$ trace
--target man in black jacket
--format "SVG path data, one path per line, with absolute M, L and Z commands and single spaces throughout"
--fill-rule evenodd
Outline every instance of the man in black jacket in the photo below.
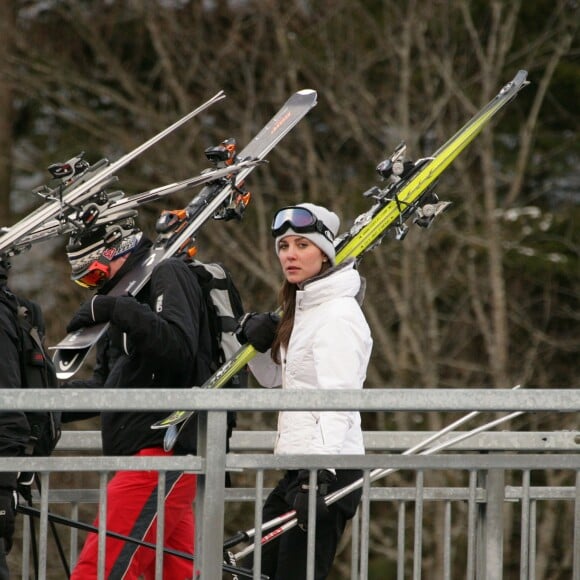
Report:
M 111 297 L 106 293 L 125 275 L 147 258 L 151 244 L 130 220 L 113 229 L 102 227 L 87 235 L 74 237 L 67 247 L 67 255 L 72 268 L 72 279 L 85 286 L 98 287 L 97 293 L 73 316 L 67 328 L 68 333 L 97 323 L 110 322 L 109 331 L 97 344 L 97 360 L 92 379 L 84 381 L 69 381 L 67 387 L 172 388 L 201 384 L 211 375 L 211 344 L 204 300 L 197 278 L 183 260 L 172 258 L 157 264 L 148 283 L 136 296 Z M 117 472 L 107 487 L 107 530 L 156 543 L 157 473 L 134 472 Z M 102 412 L 101 417 L 103 452 L 107 455 L 167 456 L 163 448 L 163 431 L 152 430 L 150 426 L 166 413 Z M 196 475 L 169 471 L 166 482 L 165 509 L 165 546 L 193 554 L 194 520 L 192 507 L 196 490 Z M 105 578 L 138 578 L 143 573 L 147 578 L 154 570 L 154 551 L 107 538 Z M 96 578 L 97 562 L 97 536 L 87 538 L 72 576 L 73 580 Z M 174 556 L 165 556 L 163 577 L 179 580 L 193 578 L 192 563 Z M 181 454 L 194 453 L 196 449 L 196 424 L 194 420 L 180 435 L 174 451 Z
M 0 256 L 0 388 L 39 388 L 56 386 L 56 378 L 53 367 L 42 342 L 44 335 L 44 323 L 40 308 L 36 303 L 16 296 L 7 287 L 9 263 Z M 16 411 L 0 411 L 0 456 L 9 457 L 28 455 L 49 455 L 56 444 L 60 433 L 60 427 L 55 422 L 55 416 L 50 413 L 27 413 Z M 0 580 L 7 580 L 9 576 L 6 557 L 12 545 L 14 530 L 18 480 L 18 473 L 0 472 Z M 33 482 L 28 478 L 25 482 L 28 486 Z M 25 483 L 21 477 L 20 484 Z
M 20 365 L 20 342 L 17 315 L 11 303 L 15 303 L 15 299 L 6 287 L 7 279 L 7 265 L 0 260 L 0 347 L 2 354 L 0 358 L 0 387 L 5 388 L 17 388 L 22 385 Z M 14 531 L 17 479 L 17 473 L 0 472 L 0 580 L 8 580 L 9 574 L 5 555 L 10 551 Z M 0 456 L 11 457 L 23 455 L 30 433 L 30 428 L 23 412 L 11 411 L 1 411 L 0 416 Z

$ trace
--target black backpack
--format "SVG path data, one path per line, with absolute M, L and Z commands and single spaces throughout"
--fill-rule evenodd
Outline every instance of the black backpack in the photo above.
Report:
M 15 314 L 19 339 L 19 362 L 23 388 L 54 388 L 58 386 L 55 369 L 43 343 L 44 329 L 43 317 L 39 306 L 31 301 L 19 298 L 3 288 L 0 292 L 0 298 Z M 25 412 L 30 428 L 30 438 L 25 450 L 25 455 L 44 456 L 50 456 L 61 436 L 61 412 Z

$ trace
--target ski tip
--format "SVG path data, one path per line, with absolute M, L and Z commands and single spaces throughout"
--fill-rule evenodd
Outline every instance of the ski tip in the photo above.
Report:
M 527 79 L 528 71 L 523 69 L 519 70 L 510 84 L 514 86 L 518 91 L 522 88 L 531 83 Z
M 313 89 L 303 89 L 299 91 L 295 94 L 302 96 L 300 97 L 306 97 L 312 100 L 312 101 L 315 105 L 318 98 L 318 93 Z
M 525 86 L 531 82 L 527 80 L 528 72 L 527 70 L 522 69 L 517 72 L 515 79 L 517 83 L 518 81 L 523 86 Z
M 317 102 L 317 92 L 312 89 L 302 89 L 295 94 L 300 97 L 310 104 L 311 108 L 312 107 L 316 106 Z
M 498 94 L 498 97 L 502 97 L 511 92 L 511 96 L 510 100 L 514 98 L 515 96 L 521 89 L 530 84 L 530 83 L 527 79 L 527 71 L 522 69 L 523 70 L 519 70 L 515 77 L 502 88 Z
M 164 438 L 163 445 L 165 451 L 168 452 L 172 450 L 177 440 L 179 433 L 178 429 L 173 425 L 166 431 Z

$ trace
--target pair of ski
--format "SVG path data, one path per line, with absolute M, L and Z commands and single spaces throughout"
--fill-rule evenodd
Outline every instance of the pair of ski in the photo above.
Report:
M 356 218 L 351 228 L 335 241 L 337 265 L 350 257 L 359 261 L 365 253 L 378 245 L 388 231 L 394 229 L 396 239 L 403 239 L 408 228 L 405 223 L 412 215 L 416 224 L 424 227 L 429 226 L 435 217 L 445 209 L 447 202 L 439 202 L 433 190 L 436 181 L 443 172 L 486 126 L 518 93 L 527 83 L 527 72 L 522 70 L 498 92 L 496 96 L 475 115 L 430 157 L 418 160 L 411 167 L 403 161 L 405 146 L 399 146 L 393 155 L 378 165 L 378 172 L 389 179 L 388 185 L 382 189 L 376 186 L 363 194 L 376 200 L 374 205 L 366 212 Z M 255 356 L 256 350 L 250 345 L 245 345 L 199 388 L 206 389 L 221 388 Z M 171 450 L 186 422 L 194 415 L 195 411 L 174 411 L 164 419 L 152 425 L 152 429 L 167 429 L 164 440 L 165 450 Z
M 171 194 L 190 189 L 209 183 L 231 178 L 245 168 L 251 168 L 265 161 L 257 159 L 243 159 L 230 166 L 209 169 L 199 175 L 177 182 L 159 187 L 124 198 L 121 191 L 107 192 L 103 191 L 99 192 L 101 199 L 100 206 L 90 198 L 87 202 L 78 203 L 66 213 L 62 212 L 59 218 L 50 220 L 30 233 L 22 237 L 11 246 L 11 253 L 19 253 L 34 244 L 49 239 L 66 235 L 84 227 L 83 221 L 78 217 L 96 210 L 98 215 L 91 222 L 90 227 L 116 223 L 128 217 L 133 217 L 137 215 L 137 208 L 143 205 L 163 198 Z
M 155 266 L 166 259 L 187 253 L 194 245 L 195 237 L 205 222 L 211 218 L 219 217 L 227 219 L 227 210 L 238 211 L 230 206 L 239 194 L 245 199 L 242 188 L 245 179 L 250 173 L 297 123 L 316 105 L 317 93 L 309 88 L 293 94 L 250 143 L 224 166 L 186 181 L 161 187 L 114 203 L 101 213 L 100 220 L 116 219 L 141 204 L 185 188 L 184 183 L 189 187 L 207 183 L 182 212 L 170 212 L 169 226 L 162 229 L 147 256 L 119 281 L 109 292 L 110 296 L 136 295 L 147 283 Z M 56 350 L 53 358 L 58 378 L 67 380 L 79 370 L 93 346 L 106 331 L 108 324 L 99 324 L 71 333 L 51 349 Z
M 214 162 L 216 167 L 192 178 L 150 190 L 125 199 L 122 192 L 106 191 L 116 180 L 114 173 L 183 124 L 226 96 L 222 90 L 199 107 L 112 164 L 106 158 L 91 166 L 80 155 L 63 164 L 55 164 L 48 169 L 57 180 L 57 185 L 52 188 L 41 188 L 36 192 L 47 202 L 11 228 L 3 228 L 0 238 L 0 257 L 7 257 L 20 253 L 35 243 L 71 232 L 117 222 L 122 219 L 135 216 L 137 207 L 179 191 L 205 185 L 183 211 L 175 212 L 165 223 L 148 256 L 110 291 L 110 295 L 136 294 L 148 281 L 155 266 L 164 260 L 191 250 L 197 233 L 209 218 L 223 219 L 240 218 L 250 196 L 243 188 L 244 180 L 257 165 L 263 162 L 268 153 L 289 133 L 317 102 L 317 92 L 310 89 L 304 89 L 292 95 L 274 116 L 239 154 L 231 145 L 227 148 L 232 156 Z M 55 350 L 54 361 L 58 378 L 66 380 L 78 371 L 92 348 L 107 329 L 108 324 L 101 324 L 69 334 L 50 350 Z
M 14 255 L 32 243 L 46 238 L 34 234 L 49 229 L 51 234 L 46 237 L 53 237 L 53 230 L 59 222 L 66 223 L 72 213 L 76 213 L 78 208 L 116 181 L 115 173 L 155 144 L 215 103 L 225 98 L 225 93 L 220 91 L 206 102 L 113 163 L 103 159 L 91 166 L 83 159 L 82 154 L 63 164 L 55 164 L 48 169 L 59 183 L 53 188 L 39 188 L 37 192 L 46 202 L 12 227 L 4 228 L 0 240 L 0 256 Z

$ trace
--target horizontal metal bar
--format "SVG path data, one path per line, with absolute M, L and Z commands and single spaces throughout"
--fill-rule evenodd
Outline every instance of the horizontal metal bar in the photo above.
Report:
M 567 451 L 580 450 L 580 431 L 530 432 L 517 432 L 504 431 L 498 432 L 481 433 L 453 446 L 456 450 L 519 451 L 533 452 L 542 451 Z M 416 445 L 435 433 L 430 431 L 407 432 L 403 431 L 365 431 L 363 435 L 366 452 L 379 451 L 403 451 Z M 230 442 L 230 449 L 235 452 L 254 451 L 272 451 L 276 435 L 274 431 L 243 431 L 235 429 Z M 57 447 L 61 451 L 81 450 L 88 451 L 101 451 L 101 436 L 99 431 L 79 431 L 65 430 Z M 462 431 L 453 431 L 458 436 Z M 446 441 L 445 436 L 441 441 Z
M 505 469 L 580 469 L 580 454 L 456 454 L 442 454 L 429 456 L 418 455 L 380 454 L 356 455 L 294 455 L 290 456 L 266 454 L 227 454 L 226 459 L 226 469 L 236 471 L 250 469 L 311 469 L 329 467 L 348 469 L 372 469 L 376 468 L 411 469 L 457 469 L 461 470 L 498 468 Z M 96 472 L 110 471 L 157 470 L 163 471 L 180 470 L 199 473 L 204 471 L 205 462 L 202 458 L 194 456 L 152 457 L 54 457 L 14 458 L 0 457 L 0 472 L 10 471 L 65 472 L 79 471 Z
M 175 409 L 219 411 L 227 410 L 252 411 L 305 410 L 418 411 L 515 411 L 538 412 L 580 412 L 580 389 L 539 389 L 527 388 L 522 390 L 486 389 L 477 388 L 467 389 L 388 389 L 368 388 L 361 391 L 329 390 L 300 391 L 256 388 L 252 389 L 184 389 L 0 389 L 0 408 L 28 411 L 41 410 L 98 411 L 171 411 Z
M 99 500 L 99 489 L 50 489 L 48 496 L 48 503 L 53 504 L 67 503 L 72 504 L 97 504 Z M 399 501 L 412 502 L 416 500 L 416 489 L 412 487 L 380 487 L 376 485 L 370 489 L 369 497 L 371 501 Z M 425 486 L 423 497 L 424 501 L 468 501 L 471 493 L 469 487 L 433 487 Z M 530 500 L 575 501 L 575 487 L 559 487 L 543 486 L 529 488 L 529 496 Z M 240 487 L 225 489 L 225 501 L 233 503 L 255 502 L 256 491 L 255 487 L 249 488 Z M 505 501 L 521 501 L 524 493 L 521 487 L 505 486 Z M 485 502 L 487 495 L 485 489 L 477 488 L 475 498 L 477 502 Z M 32 496 L 33 502 L 37 503 L 41 500 L 38 491 L 33 491 Z M 270 488 L 264 488 L 263 492 L 266 497 L 273 490 Z
M 63 457 L 53 456 L 51 457 L 0 457 L 0 472 L 11 471 L 60 472 L 69 472 L 82 471 L 91 472 L 148 470 L 171 471 L 183 471 L 199 473 L 203 472 L 205 467 L 205 460 L 197 456 L 167 456 L 163 457 L 151 456 L 142 457 L 126 456 L 91 457 Z
M 49 503 L 98 503 L 99 493 L 97 489 L 50 489 L 48 499 Z M 383 487 L 375 486 L 370 489 L 370 501 L 401 501 L 412 502 L 416 500 L 416 487 L 402 487 L 398 485 L 394 487 Z M 470 496 L 470 489 L 466 487 L 434 487 L 424 486 L 423 499 L 430 501 L 468 501 Z M 541 487 L 529 487 L 529 499 L 536 500 L 575 501 L 575 487 L 543 486 Z M 255 488 L 238 487 L 225 489 L 225 501 L 232 502 L 255 502 Z M 522 487 L 505 486 L 505 501 L 520 501 L 524 493 Z M 479 487 L 476 491 L 476 501 L 483 503 L 486 499 L 486 490 Z M 33 491 L 32 496 L 34 502 L 40 502 L 40 497 L 38 491 Z M 266 497 L 273 490 L 270 488 L 264 488 L 263 492 Z M 388 485 L 388 477 L 385 481 Z
M 49 503 L 97 503 L 99 499 L 99 489 L 56 489 L 50 488 L 48 499 Z M 382 487 L 378 484 L 370 488 L 370 497 L 372 501 L 406 501 L 413 502 L 416 498 L 416 487 L 401 487 L 399 483 L 394 487 Z M 544 500 L 571 501 L 575 500 L 575 488 L 560 486 L 531 486 L 529 490 L 529 498 L 533 500 Z M 468 501 L 470 496 L 470 489 L 466 487 L 436 487 L 424 486 L 424 500 L 439 500 Z M 237 487 L 225 489 L 225 500 L 229 502 L 255 502 L 255 488 Z M 518 486 L 505 486 L 505 501 L 520 501 L 524 494 L 523 488 Z M 485 501 L 486 497 L 485 489 L 477 488 L 476 493 L 476 501 Z M 34 502 L 40 501 L 40 494 L 34 489 L 32 496 Z M 264 488 L 263 492 L 266 497 L 273 490 L 270 488 Z M 388 485 L 388 478 L 383 482 Z
M 226 459 L 226 468 L 234 470 L 277 469 L 311 469 L 322 468 L 355 469 L 437 469 L 473 470 L 478 469 L 512 469 L 516 470 L 533 469 L 566 469 L 575 470 L 580 469 L 580 454 L 473 454 L 441 453 L 437 455 L 406 455 L 380 454 L 330 456 L 332 455 L 294 455 L 290 456 L 265 454 L 227 454 Z

